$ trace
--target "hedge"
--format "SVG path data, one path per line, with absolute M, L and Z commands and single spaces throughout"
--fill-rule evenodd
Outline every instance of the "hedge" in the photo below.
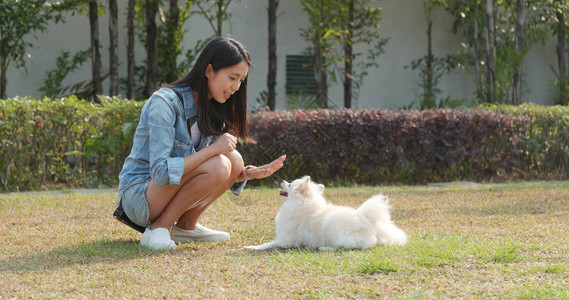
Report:
M 262 165 L 285 153 L 288 157 L 285 166 L 274 176 L 251 184 L 269 184 L 281 179 L 289 180 L 308 174 L 318 181 L 331 185 L 358 184 L 423 184 L 431 182 L 466 180 L 492 182 L 508 180 L 567 179 L 569 174 L 569 107 L 526 104 L 521 106 L 486 106 L 463 110 L 447 110 L 401 111 L 339 109 L 262 112 L 250 114 L 250 130 L 258 144 L 239 143 L 238 148 L 247 164 Z M 101 97 L 101 104 L 94 104 L 71 97 L 57 100 L 45 99 L 16 98 L 0 101 L 0 189 L 5 191 L 37 189 L 46 186 L 61 185 L 75 187 L 115 186 L 124 159 L 129 153 L 135 128 L 144 102 L 128 101 L 118 98 Z
M 307 173 L 319 181 L 329 184 L 393 184 L 400 183 L 413 184 L 437 181 L 468 180 L 488 181 L 519 177 L 520 155 L 518 148 L 520 131 L 524 126 L 524 119 L 482 110 L 439 110 L 407 111 L 357 110 L 338 109 L 304 111 L 266 112 L 255 115 L 252 122 L 252 131 L 258 145 L 245 145 L 243 154 L 247 161 L 259 164 L 284 152 L 289 157 L 281 176 L 287 178 L 295 178 Z
M 130 150 L 135 129 L 143 103 L 100 96 L 101 104 L 94 104 L 70 97 L 56 100 L 49 99 L 37 100 L 26 98 L 14 98 L 0 101 L 0 189 L 9 191 L 35 189 L 49 185 L 60 185 L 76 187 L 97 187 L 103 185 L 115 185 L 123 162 Z

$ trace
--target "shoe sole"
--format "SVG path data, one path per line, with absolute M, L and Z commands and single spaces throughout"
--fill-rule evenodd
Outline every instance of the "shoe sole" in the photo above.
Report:
M 166 250 L 175 250 L 176 248 L 176 244 L 175 242 L 171 244 L 169 244 L 163 248 L 162 247 L 158 248 L 153 247 L 149 245 L 143 244 L 141 242 L 141 246 L 143 246 L 149 249 L 154 250 L 159 250 L 157 251 Z
M 225 238 L 218 238 L 204 237 L 186 238 L 188 237 L 179 238 L 175 237 L 171 237 L 171 238 L 175 243 L 176 245 L 191 242 L 216 242 L 225 241 L 230 239 L 229 237 Z

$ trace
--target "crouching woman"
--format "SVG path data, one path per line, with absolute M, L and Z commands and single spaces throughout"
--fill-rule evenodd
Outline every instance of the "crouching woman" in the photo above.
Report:
M 131 152 L 125 161 L 119 177 L 119 196 L 117 208 L 122 210 L 126 218 L 143 232 L 140 244 L 153 249 L 174 249 L 177 244 L 192 241 L 220 241 L 229 239 L 229 234 L 207 228 L 197 223 L 200 216 L 208 206 L 229 189 L 238 195 L 248 180 L 268 177 L 283 166 L 285 155 L 262 167 L 245 166 L 242 157 L 235 149 L 239 139 L 250 142 L 254 142 L 249 135 L 247 117 L 247 78 L 251 62 L 249 54 L 240 42 L 230 38 L 215 38 L 206 45 L 190 72 L 182 78 L 155 91 L 143 107 L 134 138 Z

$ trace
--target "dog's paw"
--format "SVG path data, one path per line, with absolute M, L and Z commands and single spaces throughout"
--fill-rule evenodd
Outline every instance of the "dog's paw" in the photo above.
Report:
M 255 246 L 251 245 L 252 246 L 243 246 L 244 249 L 253 250 L 259 250 L 259 246 Z
M 387 243 L 389 245 L 403 245 L 407 243 L 408 239 L 407 234 L 401 230 L 397 230 L 399 231 L 395 231 L 390 238 Z
M 406 244 L 407 242 L 407 237 L 405 236 L 401 237 L 393 238 L 389 240 L 388 239 L 387 245 L 391 246 L 402 245 Z
M 255 246 L 244 246 L 245 249 L 261 251 L 269 250 L 274 248 L 278 247 L 278 246 L 275 241 L 271 242 Z
M 320 251 L 334 251 L 337 249 L 333 247 L 331 247 L 322 246 L 317 249 Z

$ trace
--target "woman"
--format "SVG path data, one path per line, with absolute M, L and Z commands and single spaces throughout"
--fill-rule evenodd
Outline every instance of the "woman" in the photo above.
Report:
M 245 166 L 242 157 L 235 149 L 238 139 L 255 143 L 249 136 L 247 120 L 247 76 L 251 62 L 249 54 L 239 42 L 230 38 L 215 38 L 206 45 L 190 72 L 182 78 L 154 92 L 142 109 L 140 120 L 135 133 L 132 150 L 125 162 L 119 177 L 119 200 L 117 206 L 122 208 L 130 221 L 145 228 L 140 244 L 153 249 L 175 249 L 177 243 L 192 241 L 219 241 L 229 239 L 229 234 L 209 229 L 197 223 L 199 217 L 209 205 L 230 188 L 235 194 L 239 194 L 248 180 L 268 177 L 283 166 L 285 155 L 262 167 Z

